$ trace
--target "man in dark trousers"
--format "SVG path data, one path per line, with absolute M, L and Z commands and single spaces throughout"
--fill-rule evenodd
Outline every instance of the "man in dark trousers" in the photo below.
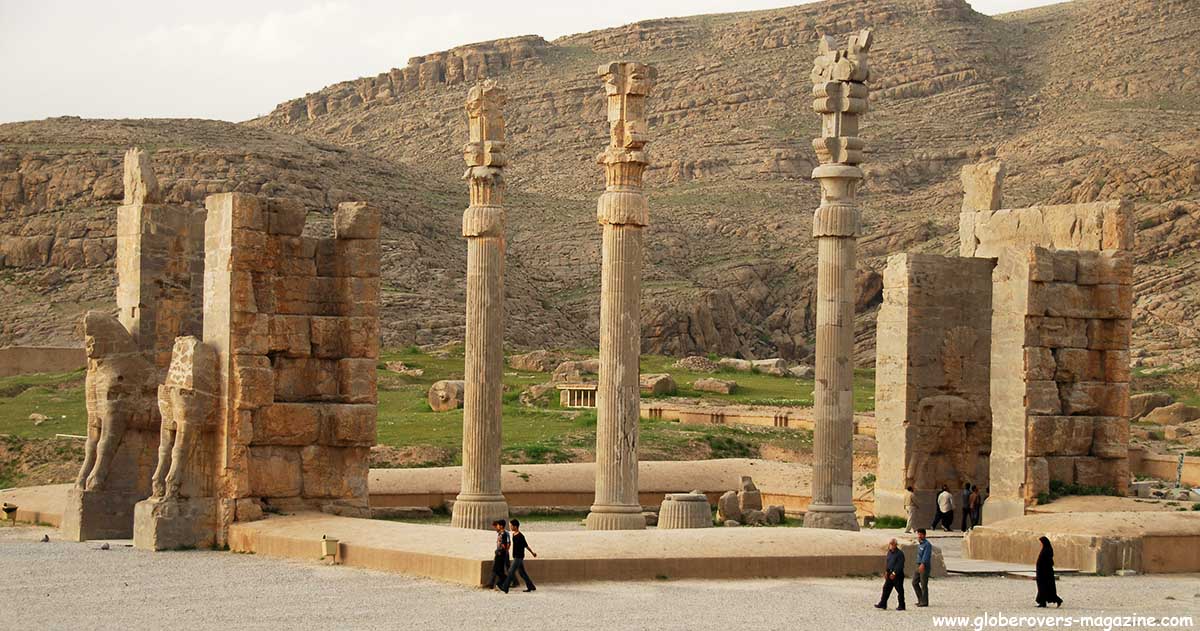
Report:
M 491 589 L 504 583 L 508 575 L 509 563 L 509 552 L 511 541 L 509 534 L 506 530 L 506 520 L 494 520 L 492 525 L 497 534 L 491 575 L 487 587 Z
M 961 493 L 961 530 L 965 533 L 969 529 L 968 524 L 971 517 L 970 500 L 973 486 L 969 483 L 965 483 Z
M 893 538 L 889 541 L 884 574 L 885 582 L 880 602 L 874 606 L 880 609 L 886 609 L 888 600 L 893 589 L 897 591 L 898 603 L 897 611 L 905 611 L 905 596 L 903 588 L 905 556 L 898 546 L 897 540 Z
M 918 599 L 917 607 L 928 607 L 928 583 L 931 570 L 932 550 L 932 545 L 926 538 L 926 529 L 917 529 L 918 540 L 917 557 L 917 568 L 912 581 L 913 589 Z
M 520 521 L 514 518 L 510 523 L 512 532 L 512 561 L 511 566 L 501 586 L 503 592 L 508 593 L 510 584 L 514 581 L 518 571 L 526 586 L 525 592 L 535 591 L 536 587 L 524 568 L 524 561 L 526 549 L 536 558 L 537 554 L 528 545 L 524 536 L 520 531 Z

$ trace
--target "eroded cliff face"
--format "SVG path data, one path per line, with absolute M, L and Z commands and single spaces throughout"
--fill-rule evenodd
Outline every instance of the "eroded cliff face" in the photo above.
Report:
M 461 338 L 463 251 L 457 219 L 466 203 L 460 151 L 467 134 L 462 106 L 467 87 L 482 75 L 498 79 L 508 91 L 508 341 L 517 346 L 594 345 L 598 329 L 599 233 L 594 208 L 604 180 L 594 155 L 605 145 L 604 98 L 594 68 L 613 58 L 638 59 L 658 66 L 658 82 L 650 98 L 651 163 L 646 178 L 651 207 L 644 264 L 643 351 L 676 354 L 703 352 L 802 358 L 811 352 L 815 255 L 810 222 L 820 194 L 808 177 L 815 161 L 810 142 L 817 131 L 808 75 L 818 36 L 873 27 L 871 111 L 860 134 L 867 140 L 866 179 L 860 194 L 866 231 L 860 241 L 857 357 L 863 365 L 873 363 L 876 278 L 888 255 L 904 251 L 955 253 L 961 190 L 957 174 L 963 165 L 994 156 L 1007 162 L 1006 207 L 1130 197 L 1139 218 L 1135 352 L 1144 363 L 1194 362 L 1200 327 L 1194 318 L 1200 256 L 1192 245 L 1200 238 L 1200 150 L 1194 140 L 1200 124 L 1200 49 L 1183 44 L 1200 37 L 1200 6 L 1188 0 L 1099 0 L 1058 5 L 991 18 L 976 13 L 962 0 L 836 0 L 777 10 L 654 20 L 546 41 L 534 35 L 471 45 L 412 59 L 406 67 L 337 85 L 283 104 L 263 118 L 239 126 L 191 121 L 89 122 L 74 120 L 0 126 L 0 270 L 36 304 L 44 274 L 45 295 L 71 305 L 112 296 L 90 279 L 111 276 L 111 211 L 120 198 L 119 157 L 128 142 L 156 142 L 167 195 L 197 204 L 206 193 L 230 190 L 301 196 L 313 212 L 325 212 L 348 195 L 385 201 L 384 343 L 427 343 Z M 0 344 L 64 329 L 68 306 L 34 319 L 32 308 L 0 334 Z

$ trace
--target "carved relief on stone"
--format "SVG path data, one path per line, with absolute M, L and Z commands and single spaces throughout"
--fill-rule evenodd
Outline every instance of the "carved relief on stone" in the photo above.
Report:
M 950 391 L 961 392 L 964 386 L 964 377 L 966 373 L 974 364 L 972 360 L 979 335 L 974 329 L 964 326 L 960 326 L 947 331 L 943 340 L 942 353 L 942 363 L 946 386 Z
M 173 348 L 172 360 L 165 382 L 158 387 L 158 404 L 162 419 L 158 463 L 152 479 L 153 498 L 178 499 L 183 478 L 189 470 L 190 458 L 200 444 L 203 433 L 214 427 L 219 390 L 217 356 L 215 351 L 194 336 L 178 337 Z
M 88 365 L 85 381 L 85 398 L 87 414 L 87 436 L 84 461 L 76 481 L 76 487 L 91 491 L 104 490 L 117 451 L 128 429 L 148 427 L 152 421 L 150 392 L 154 389 L 155 370 L 138 348 L 132 337 L 114 316 L 90 310 L 83 319 Z

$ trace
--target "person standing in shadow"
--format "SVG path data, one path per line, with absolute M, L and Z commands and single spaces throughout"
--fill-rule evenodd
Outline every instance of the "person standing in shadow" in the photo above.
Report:
M 1055 578 L 1053 566 L 1053 548 L 1048 538 L 1043 536 L 1038 540 L 1043 544 L 1036 563 L 1036 579 L 1037 589 L 1036 602 L 1038 607 L 1044 608 L 1049 603 L 1053 602 L 1059 608 L 1064 601 L 1057 595 Z

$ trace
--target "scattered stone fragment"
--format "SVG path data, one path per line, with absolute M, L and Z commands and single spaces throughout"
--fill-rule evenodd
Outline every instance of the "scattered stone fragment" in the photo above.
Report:
M 648 374 L 640 376 L 640 389 L 643 394 L 658 395 L 664 395 L 675 394 L 677 390 L 676 383 L 670 374 L 664 373 L 659 374 Z
M 697 355 L 682 358 L 673 364 L 673 368 L 693 372 L 713 373 L 718 371 L 721 366 L 706 357 Z
M 731 521 L 736 521 L 742 519 L 742 513 L 739 504 L 737 491 L 726 491 L 718 500 L 718 508 L 717 519 L 722 522 Z
M 451 410 L 462 407 L 464 398 L 465 382 L 460 380 L 443 380 L 434 383 L 428 392 L 427 400 L 432 410 L 439 412 Z
M 693 383 L 693 389 L 700 391 L 724 394 L 731 394 L 737 389 L 737 382 L 730 380 L 719 379 L 713 378 L 702 378 Z
M 815 376 L 815 370 L 813 367 L 805 365 L 799 365 L 789 368 L 788 371 L 789 375 L 795 378 L 802 379 L 813 379 Z

